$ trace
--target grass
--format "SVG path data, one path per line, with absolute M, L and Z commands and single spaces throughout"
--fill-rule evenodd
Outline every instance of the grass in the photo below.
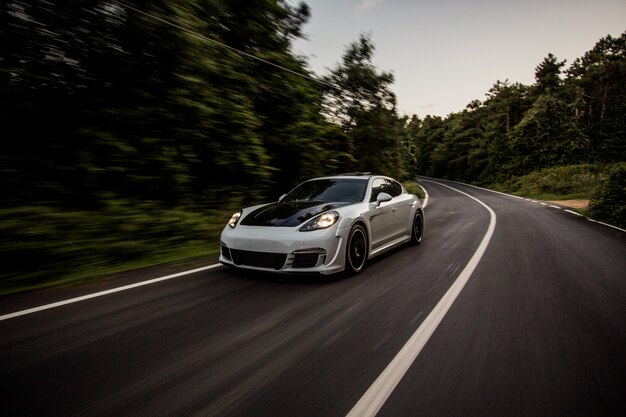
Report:
M 402 184 L 407 191 L 412 194 L 417 195 L 420 199 L 424 199 L 425 195 L 423 189 L 416 182 L 412 181 L 406 181 L 402 183 Z
M 490 188 L 520 196 L 550 201 L 571 200 L 585 200 L 590 201 L 589 209 L 577 209 L 581 214 L 590 216 L 597 220 L 605 221 L 612 224 L 623 224 L 623 220 L 614 213 L 622 213 L 626 210 L 617 190 L 623 190 L 624 184 L 613 184 L 610 191 L 606 190 L 607 185 L 616 172 L 626 170 L 626 162 L 610 164 L 584 164 L 554 167 L 534 171 L 526 175 L 512 178 L 502 184 L 491 184 Z
M 152 265 L 176 263 L 195 258 L 202 257 L 208 260 L 217 258 L 219 247 L 219 236 L 224 225 L 238 204 L 234 203 L 217 210 L 190 208 L 163 208 L 150 203 L 111 202 L 103 209 L 96 211 L 67 211 L 44 205 L 21 207 L 0 210 L 0 215 L 4 220 L 0 224 L 0 260 L 3 266 L 0 276 L 0 295 L 50 286 L 74 284 L 101 278 L 106 275 Z
M 585 164 L 541 169 L 519 177 L 514 177 L 496 188 L 516 195 L 546 200 L 589 199 L 600 182 L 608 175 L 602 165 Z

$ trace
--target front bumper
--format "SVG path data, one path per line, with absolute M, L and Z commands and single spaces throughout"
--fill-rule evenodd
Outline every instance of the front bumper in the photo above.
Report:
M 343 235 L 347 233 L 346 228 L 339 228 L 337 224 L 327 229 L 304 232 L 298 230 L 300 226 L 291 228 L 287 227 L 252 226 L 237 225 L 235 229 L 226 226 L 222 232 L 220 244 L 221 249 L 219 261 L 225 264 L 247 269 L 265 271 L 288 273 L 309 273 L 332 274 L 342 271 L 345 267 L 345 239 Z

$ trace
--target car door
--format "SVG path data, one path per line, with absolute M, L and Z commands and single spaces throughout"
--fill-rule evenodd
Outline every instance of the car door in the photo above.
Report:
M 410 234 L 410 217 L 413 199 L 409 193 L 403 193 L 402 187 L 397 181 L 390 180 L 390 184 L 389 193 L 393 198 L 391 202 L 394 203 L 392 209 L 394 216 L 395 237 L 398 238 Z
M 397 235 L 397 224 L 394 223 L 396 219 L 393 200 L 377 204 L 376 198 L 380 192 L 389 192 L 389 180 L 382 178 L 375 178 L 372 183 L 370 201 L 370 218 L 371 240 L 372 249 L 374 250 L 384 245 L 394 239 Z

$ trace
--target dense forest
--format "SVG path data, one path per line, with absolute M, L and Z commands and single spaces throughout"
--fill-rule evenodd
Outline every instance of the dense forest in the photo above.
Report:
M 536 66 L 533 86 L 497 80 L 484 99 L 472 101 L 465 110 L 442 117 L 399 116 L 392 87 L 394 75 L 373 65 L 374 41 L 365 34 L 350 45 L 330 73 L 319 77 L 310 70 L 306 60 L 292 51 L 293 40 L 303 36 L 303 26 L 312 13 L 307 5 L 280 0 L 205 0 L 140 2 L 136 0 L 8 0 L 0 10 L 0 122 L 2 126 L 0 198 L 3 217 L 1 261 L 10 266 L 2 276 L 4 281 L 37 280 L 72 263 L 108 264 L 119 258 L 133 259 L 193 240 L 205 248 L 208 234 L 214 241 L 223 213 L 240 204 L 276 198 L 305 177 L 353 171 L 375 171 L 405 180 L 424 175 L 495 185 L 542 168 L 585 163 L 604 164 L 624 161 L 626 150 L 626 36 L 601 38 L 592 50 L 569 65 L 550 54 Z M 40 271 L 26 271 L 16 262 L 30 258 Z

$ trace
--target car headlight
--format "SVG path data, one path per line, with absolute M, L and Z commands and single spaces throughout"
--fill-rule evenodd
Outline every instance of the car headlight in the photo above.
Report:
M 241 216 L 242 212 L 240 211 L 237 212 L 233 214 L 228 222 L 228 224 L 231 228 L 235 228 L 239 219 Z
M 299 229 L 301 231 L 310 231 L 320 229 L 324 229 L 329 227 L 336 223 L 339 218 L 339 213 L 335 211 L 329 211 L 318 216 L 308 222 Z

